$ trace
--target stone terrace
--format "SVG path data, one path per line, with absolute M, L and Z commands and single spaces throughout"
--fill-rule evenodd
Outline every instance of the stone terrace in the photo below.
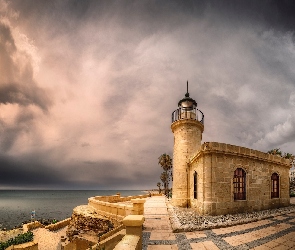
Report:
M 216 250 L 220 249 L 241 250 L 249 249 L 262 250 L 267 250 L 271 249 L 282 250 L 295 249 L 295 212 L 277 216 L 250 223 L 223 228 L 199 231 L 180 233 L 173 233 L 170 223 L 165 198 L 163 195 L 162 197 L 155 197 L 147 198 L 144 215 L 145 219 L 143 234 L 143 249 L 146 250 L 200 249 Z M 291 203 L 295 204 L 295 199 L 291 197 Z

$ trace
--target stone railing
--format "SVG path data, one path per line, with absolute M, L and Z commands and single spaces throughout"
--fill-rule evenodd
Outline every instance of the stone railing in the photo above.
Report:
M 117 195 L 107 196 L 100 196 L 90 197 L 88 200 L 93 198 L 100 201 L 112 203 L 124 202 L 131 201 L 133 199 L 138 199 L 146 198 L 154 194 L 148 194 L 132 196 L 121 197 L 119 193 Z
M 108 238 L 117 233 L 121 231 L 125 228 L 123 224 L 121 224 L 121 225 L 108 232 L 104 234 L 99 238 L 101 242 L 102 241 L 103 241 Z
M 56 231 L 60 229 L 65 227 L 65 226 L 69 225 L 71 218 L 67 218 L 67 219 L 60 221 L 54 224 L 52 224 L 45 226 L 45 229 L 47 229 L 51 231 Z
M 61 249 L 64 250 L 83 249 L 87 249 L 87 247 L 91 246 L 90 250 L 91 249 L 103 249 L 107 250 L 112 249 L 120 242 L 125 235 L 126 233 L 125 226 L 122 224 L 114 229 L 99 237 L 99 243 L 97 244 L 84 238 L 76 237 L 75 237 L 73 241 L 69 241 L 68 237 L 61 236 Z
M 122 221 L 125 216 L 132 215 L 143 215 L 144 209 L 145 198 L 150 195 L 144 195 L 124 197 L 120 197 L 118 194 L 113 196 L 100 196 L 92 197 L 88 199 L 88 205 L 92 207 L 100 214 L 110 218 L 118 221 Z
M 38 221 L 33 221 L 35 222 L 31 222 L 23 225 L 23 232 L 26 232 L 31 231 L 37 228 L 43 227 L 45 226 Z
M 120 233 L 116 236 L 101 242 L 95 245 L 88 249 L 88 250 L 93 249 L 106 249 L 123 250 L 141 250 L 142 248 L 142 227 L 144 220 L 144 219 L 143 215 L 127 215 L 122 221 L 124 227 L 126 227 L 126 231 L 125 235 L 120 237 Z
M 115 250 L 141 250 L 142 248 L 142 226 L 144 222 L 144 218 L 143 215 L 129 215 L 122 220 L 123 224 L 126 228 L 126 234 L 123 238 L 122 241 L 119 242 L 114 249 Z
M 125 236 L 124 243 L 133 241 L 132 245 L 136 246 L 136 247 L 132 248 L 125 248 L 130 250 L 135 249 L 142 249 L 137 247 L 138 246 L 137 245 L 141 247 L 141 232 L 140 237 L 136 234 L 130 236 L 130 230 L 124 228 L 129 226 L 128 218 L 133 218 L 129 216 L 135 216 L 135 218 L 142 220 L 144 212 L 144 204 L 147 197 L 154 196 L 162 195 L 163 194 L 147 193 L 149 194 L 135 196 L 121 197 L 120 194 L 115 195 L 111 196 L 100 196 L 92 197 L 88 199 L 88 209 L 92 211 L 93 210 L 92 214 L 100 215 L 107 218 L 109 220 L 116 226 L 116 228 L 104 234 L 99 237 L 99 244 L 93 245 L 94 242 L 90 241 L 85 238 L 81 237 L 76 237 L 73 239 L 66 237 L 61 238 L 61 249 L 68 250 L 76 249 L 80 248 L 82 249 L 86 249 L 84 246 L 92 245 L 92 249 L 113 249 Z M 133 226 L 137 227 L 135 222 Z M 126 235 L 126 230 L 128 232 Z
M 54 224 L 50 224 L 46 226 L 45 226 L 38 221 L 36 221 L 29 223 L 23 225 L 23 230 L 24 232 L 31 231 L 38 228 L 43 228 L 47 229 L 51 231 L 56 231 L 60 229 L 65 227 L 66 226 L 70 223 L 71 218 L 67 218 L 67 219 L 60 221 Z
M 38 250 L 38 243 L 33 241 L 31 242 L 29 242 L 17 245 L 13 245 L 5 249 L 8 250 L 14 250 L 12 249 L 19 250 Z

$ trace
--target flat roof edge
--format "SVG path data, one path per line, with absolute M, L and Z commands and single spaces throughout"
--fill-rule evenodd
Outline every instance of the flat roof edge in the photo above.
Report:
M 198 152 L 190 159 L 190 163 L 192 163 L 203 154 L 216 153 L 222 153 L 226 155 L 233 155 L 255 159 L 273 163 L 290 167 L 292 166 L 289 159 L 284 158 L 278 155 L 274 155 L 266 153 L 256 150 L 244 147 L 229 144 L 216 142 L 204 142 L 201 146 Z

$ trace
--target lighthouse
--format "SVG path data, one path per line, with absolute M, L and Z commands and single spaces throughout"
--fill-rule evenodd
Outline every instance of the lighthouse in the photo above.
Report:
M 173 164 L 173 176 L 172 205 L 179 207 L 187 207 L 189 203 L 188 190 L 189 168 L 189 163 L 190 159 L 197 151 L 200 148 L 202 139 L 202 134 L 204 130 L 204 116 L 202 112 L 197 109 L 197 102 L 190 97 L 188 90 L 188 81 L 187 83 L 187 92 L 185 95 L 185 97 L 178 102 L 178 107 L 172 114 L 172 121 L 171 128 L 174 135 Z

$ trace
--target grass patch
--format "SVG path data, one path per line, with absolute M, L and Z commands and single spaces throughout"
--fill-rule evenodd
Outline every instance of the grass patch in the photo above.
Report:
M 4 242 L 0 242 L 0 250 L 3 250 L 7 248 L 12 245 L 16 245 L 32 241 L 33 239 L 33 233 L 30 231 L 27 232 L 22 234 L 21 234 Z

